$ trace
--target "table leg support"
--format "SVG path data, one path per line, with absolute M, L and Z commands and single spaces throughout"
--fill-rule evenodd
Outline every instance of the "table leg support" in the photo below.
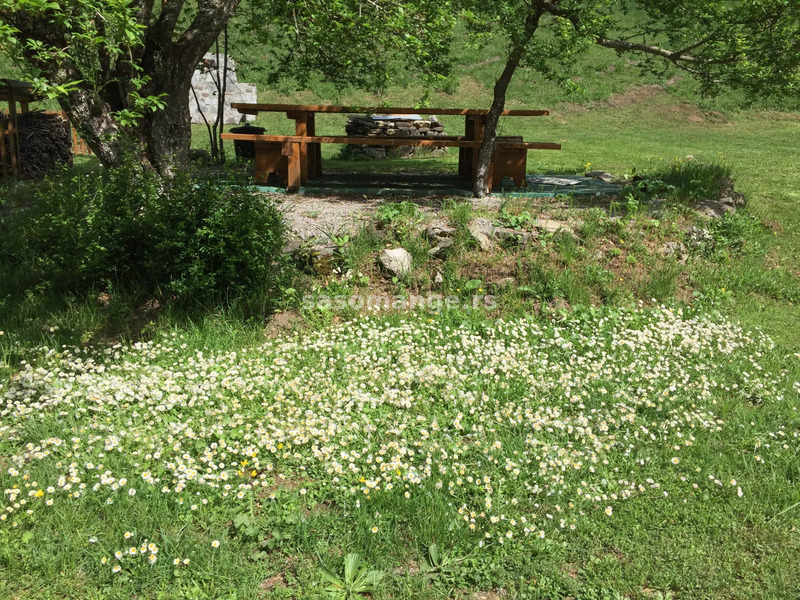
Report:
M 284 156 L 287 156 L 288 160 L 287 187 L 287 191 L 296 191 L 300 189 L 302 185 L 302 148 L 303 144 L 296 142 L 284 142 L 282 150 Z

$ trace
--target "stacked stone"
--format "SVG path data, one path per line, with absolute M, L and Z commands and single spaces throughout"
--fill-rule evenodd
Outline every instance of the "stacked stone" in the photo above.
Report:
M 193 73 L 191 85 L 194 91 L 189 90 L 190 117 L 193 124 L 213 123 L 216 119 L 218 107 L 218 97 L 219 93 L 216 83 L 225 63 L 225 55 L 217 55 L 213 53 L 209 53 L 204 56 L 202 63 Z M 257 118 L 253 115 L 243 115 L 237 110 L 231 107 L 231 103 L 257 103 L 256 85 L 238 82 L 236 74 L 236 68 L 234 60 L 228 56 L 226 91 L 223 109 L 223 124 L 237 124 L 241 122 L 251 122 Z
M 418 115 L 370 115 L 350 117 L 346 126 L 346 132 L 348 136 L 369 137 L 391 137 L 404 138 L 414 137 L 435 138 L 447 135 L 443 125 L 435 116 L 423 118 Z M 347 155 L 379 159 L 405 157 L 421 153 L 431 153 L 440 154 L 446 152 L 446 147 L 428 146 L 424 147 L 406 146 L 389 146 L 348 144 L 345 151 Z

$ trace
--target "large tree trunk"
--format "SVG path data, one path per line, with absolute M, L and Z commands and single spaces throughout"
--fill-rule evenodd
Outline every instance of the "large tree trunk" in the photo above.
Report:
M 523 35 L 513 43 L 503 71 L 494 86 L 493 101 L 488 114 L 485 128 L 483 134 L 483 141 L 479 150 L 477 165 L 477 172 L 473 188 L 473 196 L 479 198 L 484 197 L 488 192 L 488 179 L 491 162 L 496 143 L 497 131 L 500 116 L 504 109 L 508 87 L 523 56 L 527 45 L 537 29 L 542 12 L 538 11 L 530 16 L 526 22 Z
M 100 81 L 92 81 L 81 72 L 77 62 L 59 57 L 44 58 L 29 48 L 24 48 L 23 53 L 30 63 L 40 69 L 52 83 L 67 86 L 73 82 L 83 82 L 58 100 L 73 124 L 105 167 L 119 166 L 132 141 L 136 145 L 142 164 L 168 177 L 187 159 L 191 138 L 190 113 L 189 109 L 191 77 L 202 57 L 217 38 L 241 0 L 197 0 L 184 12 L 188 0 L 173 0 L 162 2 L 157 16 L 153 14 L 154 0 L 130 0 L 137 11 L 137 18 L 144 31 L 142 43 L 132 47 L 130 55 L 113 62 L 102 45 L 98 46 L 97 59 L 102 67 Z M 4 16 L 4 20 L 14 24 L 21 40 L 34 39 L 46 41 L 52 48 L 68 47 L 66 30 L 58 22 L 44 20 L 22 11 Z M 133 92 L 143 97 L 165 95 L 166 108 L 146 113 L 132 125 L 126 127 L 118 120 L 116 112 L 135 109 L 131 102 Z M 180 26 L 182 33 L 175 33 L 178 22 L 190 12 L 194 13 L 191 22 Z M 131 81 L 135 78 L 146 81 L 142 89 L 132 88 Z M 136 64 L 139 70 L 134 70 L 132 63 Z
M 192 75 L 196 63 L 184 64 L 174 58 L 170 60 L 156 60 L 142 65 L 152 81 L 146 93 L 155 95 L 166 94 L 166 108 L 147 113 L 134 125 L 126 128 L 120 125 L 113 114 L 116 110 L 111 99 L 107 100 L 96 94 L 82 90 L 71 93 L 59 101 L 72 123 L 103 165 L 107 167 L 119 166 L 126 152 L 138 151 L 141 163 L 165 176 L 171 176 L 174 167 L 185 163 L 191 140 L 189 97 Z
M 207 48 L 204 48 L 200 53 L 189 58 L 176 58 L 163 53 L 144 62 L 145 68 L 151 72 L 154 84 L 149 93 L 156 94 L 166 93 L 166 108 L 146 114 L 137 126 L 136 135 L 142 145 L 147 162 L 162 175 L 171 176 L 173 167 L 185 164 L 191 142 L 190 93 L 192 75 Z

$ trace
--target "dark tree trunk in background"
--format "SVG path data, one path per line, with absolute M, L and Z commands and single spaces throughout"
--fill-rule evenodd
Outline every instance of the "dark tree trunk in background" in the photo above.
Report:
M 494 86 L 493 101 L 488 114 L 484 133 L 483 141 L 479 150 L 477 165 L 477 173 L 473 189 L 473 197 L 484 197 L 488 191 L 488 182 L 489 170 L 496 143 L 497 131 L 500 116 L 504 109 L 508 87 L 518 66 L 524 54 L 526 47 L 536 30 L 543 11 L 537 11 L 529 16 L 526 22 L 523 36 L 513 44 L 504 69 Z

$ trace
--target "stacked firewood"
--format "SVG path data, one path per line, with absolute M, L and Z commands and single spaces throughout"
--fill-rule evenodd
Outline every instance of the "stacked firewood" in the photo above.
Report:
M 35 179 L 40 178 L 50 173 L 63 164 L 72 164 L 72 142 L 67 121 L 59 114 L 31 111 L 17 115 L 17 127 L 19 144 L 18 153 L 19 174 L 22 178 Z M 0 124 L 7 132 L 8 128 L 8 116 L 0 115 Z M 8 163 L 10 155 L 10 140 L 6 139 L 6 154 Z
M 447 136 L 443 124 L 434 116 L 423 118 L 418 115 L 372 115 L 349 117 L 345 130 L 348 136 L 373 137 L 419 137 L 434 138 Z M 441 154 L 446 152 L 446 147 L 381 146 L 348 144 L 345 149 L 344 156 L 365 157 L 380 159 L 404 157 L 423 153 Z

